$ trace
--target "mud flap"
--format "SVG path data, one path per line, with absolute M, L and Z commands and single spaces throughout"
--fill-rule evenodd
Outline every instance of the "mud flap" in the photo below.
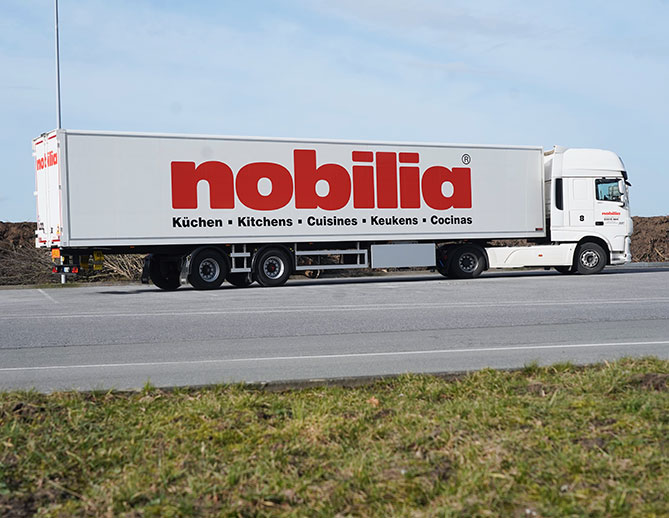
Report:
M 190 270 L 192 255 L 187 255 L 183 260 L 181 269 L 180 274 L 180 284 L 185 285 L 189 283 L 188 279 L 190 272 Z

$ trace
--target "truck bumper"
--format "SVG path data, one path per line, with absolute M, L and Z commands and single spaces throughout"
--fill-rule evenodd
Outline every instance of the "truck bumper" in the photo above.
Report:
M 611 252 L 611 265 L 618 265 L 630 263 L 632 261 L 631 246 L 631 239 L 629 236 L 625 238 L 625 248 L 623 252 Z

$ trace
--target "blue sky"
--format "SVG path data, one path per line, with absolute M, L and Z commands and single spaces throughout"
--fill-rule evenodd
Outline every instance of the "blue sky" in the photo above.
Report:
M 669 175 L 665 164 L 669 137 L 669 4 L 666 0 L 562 2 L 387 0 L 194 1 L 60 0 L 62 112 L 63 127 L 77 129 L 498 144 L 610 148 L 623 158 L 632 181 L 631 204 L 634 215 L 669 215 Z M 35 220 L 32 138 L 56 126 L 53 0 L 0 0 L 0 216 L 5 221 Z

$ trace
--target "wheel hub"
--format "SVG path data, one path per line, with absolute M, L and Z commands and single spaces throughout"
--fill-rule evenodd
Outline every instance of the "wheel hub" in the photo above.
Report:
M 219 277 L 220 273 L 220 267 L 217 261 L 208 258 L 204 260 L 200 263 L 198 271 L 200 276 L 204 281 L 209 282 L 213 282 Z
M 595 252 L 591 250 L 585 250 L 581 255 L 581 264 L 588 268 L 593 268 L 597 266 L 599 262 L 599 255 Z
M 282 261 L 275 257 L 270 257 L 265 260 L 263 267 L 264 272 L 268 277 L 274 279 L 280 277 L 283 272 L 284 267 Z
M 478 267 L 478 261 L 477 257 L 473 254 L 469 253 L 466 253 L 461 255 L 458 261 L 458 265 L 462 271 L 469 273 L 473 272 Z

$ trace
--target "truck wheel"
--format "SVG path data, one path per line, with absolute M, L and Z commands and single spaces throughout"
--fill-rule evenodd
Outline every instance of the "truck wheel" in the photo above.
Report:
M 592 274 L 601 272 L 606 264 L 606 253 L 602 247 L 595 243 L 587 242 L 580 245 L 577 250 L 576 271 L 580 274 Z
M 163 290 L 170 291 L 174 291 L 180 287 L 180 270 L 178 261 L 167 259 L 166 257 L 158 255 L 151 255 L 149 259 L 149 277 L 155 286 Z
M 226 279 L 229 283 L 236 287 L 240 288 L 244 288 L 250 286 L 253 282 L 253 280 L 250 273 L 229 273 Z
M 188 280 L 195 289 L 202 290 L 207 290 L 219 288 L 225 279 L 228 272 L 228 264 L 224 256 L 219 252 L 213 249 L 206 249 L 197 253 L 192 259 Z
M 266 287 L 280 286 L 286 282 L 291 274 L 292 269 L 288 255 L 282 250 L 278 248 L 270 248 L 261 253 L 256 262 L 256 279 L 261 286 Z
M 574 273 L 574 269 L 573 266 L 554 266 L 555 270 L 562 274 L 570 274 Z
M 441 247 L 437 249 L 436 260 L 436 269 L 442 276 L 447 277 L 449 276 L 447 265 L 447 251 L 446 247 Z
M 480 249 L 474 246 L 463 246 L 457 248 L 453 251 L 449 269 L 449 276 L 462 279 L 478 277 L 483 270 L 485 266 L 484 256 Z

